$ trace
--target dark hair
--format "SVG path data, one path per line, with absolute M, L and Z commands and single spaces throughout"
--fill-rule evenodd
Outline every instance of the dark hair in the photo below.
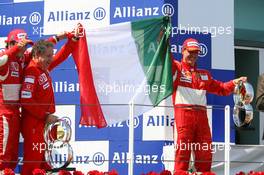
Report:
M 32 50 L 31 52 L 33 57 L 34 57 L 38 55 L 43 55 L 47 49 L 47 48 L 52 47 L 54 46 L 52 42 L 44 40 L 40 40 L 38 41 L 33 45 Z
M 11 42 L 6 42 L 6 45 L 5 47 L 7 50 L 10 44 L 14 45 L 18 42 L 14 41 L 9 41 Z

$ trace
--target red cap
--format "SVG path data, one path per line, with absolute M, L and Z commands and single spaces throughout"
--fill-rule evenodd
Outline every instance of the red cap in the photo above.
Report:
M 199 43 L 196 39 L 190 38 L 189 38 L 184 41 L 182 51 L 185 49 L 187 49 L 189 51 L 200 51 Z
M 27 32 L 26 34 L 25 30 L 21 29 L 15 29 L 11 31 L 8 35 L 7 40 L 4 41 L 7 43 L 8 43 L 12 41 L 20 42 L 18 41 L 22 40 L 20 39 L 27 38 Z

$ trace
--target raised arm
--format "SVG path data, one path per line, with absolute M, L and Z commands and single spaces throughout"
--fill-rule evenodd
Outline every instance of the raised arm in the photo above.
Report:
M 50 71 L 52 70 L 61 63 L 67 59 L 72 52 L 76 45 L 76 41 L 77 43 L 79 39 L 79 37 L 82 33 L 81 34 L 82 28 L 81 30 L 81 25 L 78 24 L 75 28 L 72 33 L 65 32 L 62 34 L 55 37 L 56 42 L 57 42 L 62 39 L 68 38 L 68 39 L 67 43 L 63 46 L 62 47 L 54 56 L 53 60 L 50 65 L 48 69 Z
M 54 55 L 53 60 L 49 66 L 49 71 L 51 71 L 57 66 L 68 58 L 75 46 L 74 42 L 75 43 L 76 41 L 71 40 L 73 39 L 68 39 L 67 43 L 64 45 L 62 47 L 58 52 Z
M 241 81 L 245 82 L 247 81 L 247 77 L 241 77 L 233 80 L 227 81 L 229 82 L 224 82 L 216 80 L 215 80 L 211 77 L 210 73 L 206 71 L 206 75 L 207 74 L 209 79 L 208 82 L 207 87 L 207 91 L 214 94 L 223 96 L 227 96 L 233 93 L 234 89 L 236 85 L 237 84 Z

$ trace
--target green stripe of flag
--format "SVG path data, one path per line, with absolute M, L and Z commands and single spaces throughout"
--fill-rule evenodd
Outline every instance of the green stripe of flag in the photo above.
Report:
M 172 94 L 173 89 L 173 85 L 170 54 L 169 39 L 171 29 L 171 25 L 170 21 L 168 17 L 162 17 L 158 18 L 150 19 L 132 22 L 132 35 L 135 41 L 140 62 L 148 82 L 149 88 L 149 97 L 151 101 L 154 106 L 158 105 L 161 101 L 167 97 Z

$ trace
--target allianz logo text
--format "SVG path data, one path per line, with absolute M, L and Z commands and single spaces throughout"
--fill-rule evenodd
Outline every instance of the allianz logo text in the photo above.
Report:
M 114 123 L 107 126 L 107 127 L 112 128 L 120 128 L 129 127 L 130 125 L 130 124 L 129 120 L 124 121 L 126 122 L 123 121 Z M 140 123 L 140 120 L 138 116 L 135 116 L 134 119 L 134 129 L 138 128 Z M 87 126 L 79 125 L 79 128 L 85 127 L 86 128 L 94 128 L 97 126 Z
M 115 7 L 114 13 L 113 14 L 113 18 L 121 18 L 134 17 L 138 17 L 155 16 L 162 16 L 160 15 L 168 16 L 172 16 L 174 13 L 174 7 L 170 4 L 166 3 L 161 7 L 157 6 L 153 7 L 143 7 L 129 6 Z
M 160 160 L 158 155 L 154 154 L 153 155 L 149 154 L 134 154 L 134 163 L 137 164 L 158 164 Z M 112 160 L 112 164 L 116 163 L 119 164 L 128 164 L 129 162 L 128 156 L 129 158 L 128 152 L 114 152 L 113 158 Z
M 150 127 L 149 126 L 153 127 L 164 126 L 174 126 L 174 118 L 169 116 L 170 115 L 151 115 L 147 117 L 149 118 L 148 119 L 146 125 L 146 126 Z
M 105 18 L 106 14 L 106 12 L 104 8 L 100 7 L 97 7 L 93 12 L 89 11 L 74 11 L 66 10 L 54 11 L 50 11 L 48 17 L 47 21 L 49 22 L 53 22 L 70 21 L 75 21 L 86 20 L 90 20 L 93 18 L 96 20 L 102 20 Z
M 92 163 L 97 166 L 99 166 L 103 165 L 105 161 L 105 157 L 103 153 L 99 152 L 98 152 L 91 156 L 89 155 L 74 155 L 73 158 L 72 163 L 75 164 L 88 164 Z M 67 160 L 67 155 L 65 154 L 55 154 L 52 161 L 55 163 L 59 163 L 66 162 Z
M 32 25 L 38 25 L 41 21 L 42 17 L 41 19 L 41 14 L 38 12 L 34 12 L 30 13 L 27 17 L 27 15 L 16 16 L 0 15 L 0 26 L 17 25 L 24 25 L 30 23 Z

